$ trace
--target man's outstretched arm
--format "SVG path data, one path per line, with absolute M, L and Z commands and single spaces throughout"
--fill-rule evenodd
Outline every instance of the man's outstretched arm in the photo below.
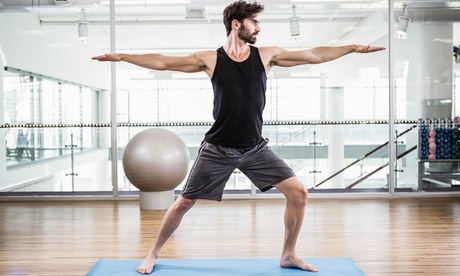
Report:
M 334 60 L 351 53 L 370 53 L 385 50 L 385 47 L 378 47 L 367 45 L 368 46 L 360 45 L 348 45 L 346 46 L 323 46 L 305 50 L 291 51 L 276 47 L 270 47 L 269 50 L 273 56 L 270 63 L 271 66 L 278 66 L 287 67 L 308 64 L 318 64 Z
M 155 70 L 167 70 L 185 72 L 196 72 L 205 71 L 208 69 L 204 60 L 212 52 L 197 52 L 197 53 L 182 57 L 159 55 L 161 54 L 142 54 L 138 55 L 134 54 L 108 54 L 92 57 L 93 60 L 102 61 L 120 62 L 123 61 L 142 67 Z

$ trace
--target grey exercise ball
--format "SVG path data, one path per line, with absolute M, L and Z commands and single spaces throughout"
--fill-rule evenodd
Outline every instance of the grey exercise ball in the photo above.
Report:
M 131 183 L 141 191 L 152 192 L 159 192 L 172 190 L 182 182 L 187 174 L 190 159 L 188 149 L 184 142 L 175 134 L 169 130 L 158 128 L 154 128 L 145 130 L 135 135 L 127 144 L 122 159 L 123 168 L 126 176 Z

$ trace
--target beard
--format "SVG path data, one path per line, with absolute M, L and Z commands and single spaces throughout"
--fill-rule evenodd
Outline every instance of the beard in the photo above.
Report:
M 255 44 L 257 40 L 257 38 L 253 35 L 256 33 L 251 33 L 243 26 L 245 25 L 241 25 L 241 27 L 238 33 L 238 37 L 244 41 L 245 42 L 251 44 Z

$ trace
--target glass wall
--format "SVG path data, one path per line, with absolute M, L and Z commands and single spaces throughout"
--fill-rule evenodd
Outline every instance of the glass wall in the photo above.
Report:
M 336 121 L 321 121 L 321 107 L 331 105 L 326 96 L 326 88 L 321 88 L 321 77 L 300 78 L 286 78 L 270 79 L 266 97 L 264 136 L 268 138 L 273 149 L 293 167 L 299 177 L 311 188 L 336 191 L 347 188 L 357 188 L 388 192 L 387 177 L 389 169 L 381 166 L 388 163 L 387 142 L 388 129 L 387 124 L 388 110 L 379 105 L 382 101 L 388 101 L 387 79 L 383 79 L 379 84 L 374 83 L 372 87 L 350 87 L 343 91 L 343 117 Z M 118 94 L 121 99 L 118 110 L 127 111 L 118 115 L 119 123 L 127 126 L 157 122 L 172 125 L 176 124 L 181 125 L 170 129 L 180 136 L 188 146 L 193 157 L 212 121 L 212 94 L 209 78 L 186 79 L 153 80 L 150 85 L 153 89 L 133 90 L 121 90 Z M 226 187 L 230 190 L 245 190 L 250 193 L 251 182 L 239 172 L 235 172 Z M 131 127 L 119 128 L 119 146 L 126 145 L 133 136 L 147 128 Z M 335 152 L 330 152 L 331 140 L 340 142 L 343 152 L 343 157 L 338 166 Z M 362 95 L 370 113 L 356 111 L 356 101 L 363 101 Z M 338 172 L 352 163 L 348 168 L 326 183 L 319 182 Z M 355 161 L 370 152 L 369 157 L 359 163 Z M 360 177 L 377 170 L 365 180 L 359 181 Z M 161 104 L 164 108 L 164 112 L 156 112 Z M 126 179 L 122 178 L 121 183 L 127 183 Z M 189 102 L 194 102 L 191 109 Z M 402 151 L 406 146 L 400 146 Z M 331 169 L 331 164 L 336 165 Z M 373 154 L 374 148 L 378 148 Z
M 395 83 L 395 120 L 418 120 L 418 130 L 415 135 L 408 136 L 406 142 L 409 146 L 416 145 L 418 150 L 405 157 L 397 172 L 397 182 L 404 186 L 411 179 L 417 176 L 417 189 L 423 191 L 458 191 L 458 147 L 459 141 L 457 137 L 458 124 L 455 118 L 458 114 L 457 104 L 458 92 L 456 85 L 459 66 L 455 59 L 455 49 L 459 43 L 459 22 L 458 4 L 451 1 L 444 1 L 446 6 L 455 5 L 454 9 L 445 9 L 437 7 L 419 9 L 423 4 L 416 1 L 403 3 L 396 3 L 395 8 L 398 13 L 395 24 L 398 34 L 395 30 L 393 43 L 394 55 L 393 63 Z M 399 95 L 404 95 L 402 100 Z
M 103 127 L 97 125 L 99 113 L 96 107 L 100 96 L 104 91 L 47 77 L 40 75 L 11 68 L 5 67 L 3 81 L 4 85 L 5 147 L 5 163 L 7 172 L 21 171 L 25 172 L 21 182 L 17 183 L 11 182 L 6 188 L 9 192 L 26 191 L 47 191 L 51 192 L 64 191 L 97 191 L 101 185 L 94 185 L 92 174 L 88 175 L 88 171 L 94 164 L 75 170 L 85 155 L 93 157 L 97 156 L 104 161 L 106 168 L 109 161 L 107 150 L 103 151 L 99 148 L 100 144 L 107 144 L 108 135 Z M 42 164 L 54 168 L 53 163 L 59 164 L 60 169 L 42 178 L 27 174 Z M 109 185 L 105 185 L 104 190 L 110 190 Z M 102 172 L 96 171 L 92 173 L 98 175 Z M 105 183 L 110 183 L 106 175 Z
M 224 44 L 226 38 L 221 16 L 225 5 L 219 3 L 191 6 L 185 3 L 133 1 L 129 4 L 115 4 L 114 34 L 110 31 L 110 1 L 95 1 L 91 3 L 76 0 L 70 5 L 40 5 L 19 7 L 4 1 L 0 11 L 0 96 L 4 109 L 0 117 L 0 130 L 6 146 L 0 150 L 0 192 L 2 196 L 42 193 L 57 194 L 84 194 L 122 196 L 137 194 L 138 190 L 125 176 L 122 161 L 126 145 L 137 133 L 150 128 L 165 128 L 177 134 L 187 145 L 192 165 L 204 135 L 213 122 L 212 113 L 213 93 L 209 78 L 203 73 L 189 74 L 148 70 L 125 63 L 104 63 L 92 61 L 90 57 L 112 51 L 127 53 L 156 53 L 180 56 L 203 50 L 216 49 Z M 369 44 L 388 47 L 386 51 L 370 54 L 350 54 L 340 59 L 322 64 L 273 69 L 268 76 L 263 135 L 270 140 L 269 146 L 292 167 L 300 179 L 315 193 L 351 193 L 454 192 L 458 190 L 457 176 L 459 164 L 455 157 L 428 159 L 428 138 L 422 135 L 424 131 L 457 128 L 454 118 L 459 115 L 459 64 L 455 62 L 453 47 L 460 45 L 458 3 L 454 1 L 351 1 L 318 1 L 269 1 L 259 18 L 261 29 L 256 46 L 276 45 L 291 50 L 305 49 L 325 45 Z M 246 177 L 236 170 L 226 185 L 226 194 L 260 196 Z M 300 35 L 293 34 L 289 24 L 294 13 L 299 17 Z
M 89 33 L 93 35 L 93 39 L 99 36 L 98 46 L 80 39 L 77 26 L 80 14 L 86 12 L 85 5 L 71 6 L 54 6 L 53 1 L 32 1 L 24 6 L 17 1 L 3 1 L 0 10 L 0 98 L 3 107 L 0 116 L 0 133 L 3 146 L 0 150 L 0 192 L 3 196 L 26 195 L 73 195 L 82 192 L 93 192 L 112 194 L 110 172 L 107 168 L 110 161 L 109 151 L 110 141 L 110 110 L 107 103 L 109 92 L 107 85 L 108 79 L 106 70 L 92 67 L 91 55 L 103 48 L 108 48 L 109 42 L 102 34 L 108 33 L 108 26 L 93 24 Z M 107 21 L 109 17 L 109 7 L 101 7 L 97 19 Z
M 100 90 L 51 79 L 47 79 L 32 73 L 5 67 L 4 81 L 5 113 L 5 124 L 22 126 L 26 128 L 12 128 L 6 129 L 6 134 L 7 166 L 13 166 L 21 163 L 61 156 L 72 150 L 77 151 L 89 150 L 96 147 L 93 143 L 97 142 L 92 131 L 85 130 L 81 127 L 66 130 L 52 127 L 58 125 L 89 125 L 97 121 L 97 110 L 94 106 Z M 33 128 L 34 125 L 51 126 L 44 128 Z

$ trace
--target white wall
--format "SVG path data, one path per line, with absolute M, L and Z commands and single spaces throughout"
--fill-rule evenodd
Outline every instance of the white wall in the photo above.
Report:
M 3 104 L 4 100 L 3 87 L 3 66 L 6 66 L 66 81 L 72 82 L 92 87 L 106 89 L 110 88 L 109 79 L 109 63 L 101 63 L 91 60 L 92 56 L 100 54 L 99 49 L 90 43 L 82 43 L 78 41 L 76 26 L 74 33 L 63 32 L 54 26 L 42 26 L 37 16 L 33 13 L 17 12 L 9 12 L 0 14 L 0 102 L 2 106 L 0 114 L 0 124 L 4 124 L 4 117 Z M 7 169 L 6 162 L 6 150 L 4 146 L 0 146 L 0 190 L 22 182 L 49 177 L 62 170 L 68 169 L 70 157 L 64 157 Z M 90 153 L 80 154 L 75 158 L 75 163 L 86 164 L 93 162 L 107 162 L 107 149 Z M 4 129 L 0 129 L 0 144 L 5 145 L 5 138 Z
M 90 60 L 92 56 L 100 54 L 100 50 L 90 43 L 82 43 L 78 41 L 76 26 L 74 33 L 65 32 L 53 26 L 42 26 L 37 16 L 33 13 L 16 12 L 0 13 L 0 45 L 3 51 L 5 57 L 4 66 L 7 66 L 43 75 L 94 87 L 107 89 L 109 86 L 109 68 L 107 63 L 100 63 Z

